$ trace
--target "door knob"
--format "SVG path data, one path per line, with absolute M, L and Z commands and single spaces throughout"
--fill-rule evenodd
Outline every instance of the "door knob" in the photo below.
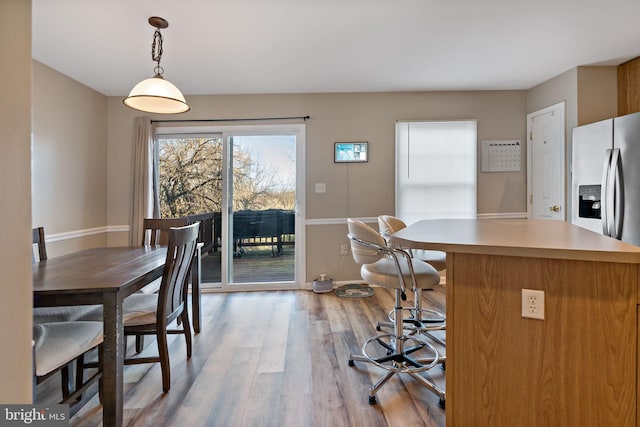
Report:
M 559 207 L 561 206 L 555 205 L 549 207 L 549 210 L 556 213 L 560 212 L 561 208 Z

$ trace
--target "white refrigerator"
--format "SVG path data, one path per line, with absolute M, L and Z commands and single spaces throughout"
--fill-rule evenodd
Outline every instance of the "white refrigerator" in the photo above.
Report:
M 640 113 L 635 113 L 574 128 L 572 143 L 572 223 L 591 230 L 635 245 L 640 246 Z

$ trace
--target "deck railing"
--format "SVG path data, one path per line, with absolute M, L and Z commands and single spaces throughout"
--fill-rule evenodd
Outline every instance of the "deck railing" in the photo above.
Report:
M 295 245 L 295 215 L 293 210 L 268 209 L 266 210 L 242 210 L 234 212 L 232 217 L 233 225 L 233 248 L 235 256 L 241 256 L 244 251 L 244 247 L 257 246 L 272 246 L 272 254 L 281 255 L 285 245 Z M 211 212 L 186 216 L 190 223 L 198 222 L 201 224 L 199 242 L 203 243 L 202 253 L 207 253 L 218 250 L 222 243 L 221 212 Z

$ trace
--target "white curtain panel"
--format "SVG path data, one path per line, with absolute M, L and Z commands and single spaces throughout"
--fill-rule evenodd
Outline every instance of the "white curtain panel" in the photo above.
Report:
M 159 201 L 157 187 L 155 160 L 157 152 L 154 142 L 153 127 L 150 119 L 146 117 L 137 117 L 134 122 L 133 141 L 133 169 L 132 210 L 130 241 L 130 245 L 138 245 L 142 244 L 143 219 L 159 216 Z

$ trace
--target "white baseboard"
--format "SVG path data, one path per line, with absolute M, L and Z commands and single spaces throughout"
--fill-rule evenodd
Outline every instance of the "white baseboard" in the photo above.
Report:
M 333 281 L 333 289 L 335 289 L 339 287 L 344 285 L 356 283 L 359 284 L 365 284 L 367 283 L 360 278 L 352 280 Z M 304 284 L 303 289 L 308 290 L 313 290 L 313 284 L 312 282 L 308 282 Z

